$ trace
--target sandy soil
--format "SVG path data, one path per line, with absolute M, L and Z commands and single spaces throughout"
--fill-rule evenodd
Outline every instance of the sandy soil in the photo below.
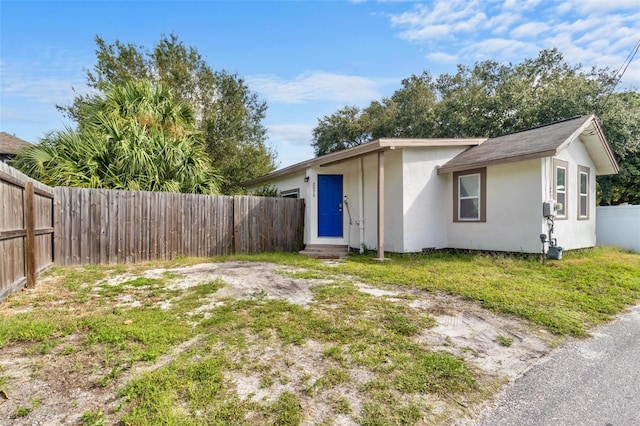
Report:
M 95 382 L 102 372 L 101 366 L 95 365 L 96 377 L 89 377 L 84 373 L 94 357 L 87 350 L 61 356 L 61 352 L 79 338 L 73 335 L 46 355 L 28 353 L 26 344 L 14 344 L 0 348 L 0 378 L 3 374 L 9 381 L 5 393 L 0 393 L 0 425 L 35 425 L 80 424 L 82 413 L 99 408 L 104 412 L 116 412 L 120 403 L 116 391 L 133 376 L 167 365 L 178 354 L 198 344 L 202 336 L 197 336 L 175 348 L 172 352 L 161 357 L 153 365 L 136 365 L 108 386 L 99 386 Z M 424 331 L 417 339 L 435 350 L 450 351 L 491 376 L 503 377 L 505 382 L 512 380 L 527 370 L 557 343 L 552 336 L 515 318 L 495 315 L 473 303 L 451 296 L 428 293 L 400 287 L 374 286 L 356 283 L 360 291 L 423 311 L 437 320 L 437 326 Z M 175 288 L 187 288 L 219 278 L 228 284 L 197 310 L 204 311 L 224 302 L 225 298 L 249 298 L 257 295 L 269 299 L 283 299 L 307 307 L 314 300 L 310 285 L 321 283 L 317 280 L 295 279 L 277 272 L 294 269 L 266 263 L 227 262 L 169 269 L 178 277 L 169 284 Z M 260 388 L 260 378 L 256 375 L 235 373 L 227 379 L 235 385 L 240 399 L 273 400 L 282 392 L 287 391 L 303 373 L 311 378 L 320 377 L 327 368 L 322 361 L 322 345 L 309 339 L 305 345 L 282 348 L 262 348 L 255 357 L 281 355 L 280 359 L 295 359 L 295 364 L 305 369 L 287 369 L 292 376 L 289 385 L 280 385 L 266 389 Z M 305 399 L 305 424 L 314 424 L 316 419 L 322 419 L 327 406 L 320 394 L 318 398 Z M 163 276 L 167 269 L 151 269 L 135 276 L 126 274 L 113 277 L 100 284 L 106 287 L 141 275 L 150 278 Z M 341 396 L 347 398 L 356 413 L 363 402 L 351 387 L 340 388 Z M 372 378 L 367 370 L 354 369 L 350 372 L 354 382 L 365 383 Z M 34 399 L 38 402 L 32 412 L 24 418 L 11 418 L 19 406 L 33 406 Z M 45 281 L 29 292 L 52 292 L 51 283 Z M 347 425 L 355 423 L 349 415 L 334 418 L 334 424 Z M 503 346 L 497 340 L 497 335 L 513 340 L 510 346 Z M 122 298 L 117 304 L 134 306 L 139 302 Z M 465 411 L 471 415 L 479 413 L 481 406 Z M 163 301 L 161 307 L 168 307 L 171 301 Z M 5 304 L 0 309 L 12 309 Z

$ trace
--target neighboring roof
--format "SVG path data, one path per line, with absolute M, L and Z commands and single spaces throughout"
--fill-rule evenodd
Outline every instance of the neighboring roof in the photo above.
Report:
M 279 177 L 305 170 L 310 167 L 319 166 L 326 166 L 350 160 L 370 154 L 374 152 L 398 148 L 459 146 L 464 147 L 475 146 L 484 142 L 487 138 L 463 139 L 415 139 L 393 138 L 380 138 L 355 147 L 335 152 L 319 157 L 298 163 L 276 171 L 264 176 L 248 181 L 242 183 L 243 186 L 250 186 L 262 183 L 273 179 Z
M 23 150 L 33 145 L 32 144 L 19 138 L 15 137 L 15 136 L 5 132 L 0 132 L 0 154 L 10 154 L 14 155 Z
M 438 174 L 467 170 L 475 168 L 539 158 L 555 156 L 578 137 L 584 144 L 596 166 L 596 174 L 600 175 L 617 173 L 619 169 L 618 165 L 599 125 L 595 115 L 587 115 L 573 118 L 518 132 L 499 137 L 491 138 L 479 146 L 473 147 L 457 156 L 438 169 Z

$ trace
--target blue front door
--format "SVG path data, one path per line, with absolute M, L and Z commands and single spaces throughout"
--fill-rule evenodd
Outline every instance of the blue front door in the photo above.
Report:
M 318 237 L 343 237 L 343 216 L 342 212 L 343 184 L 343 175 L 318 175 Z

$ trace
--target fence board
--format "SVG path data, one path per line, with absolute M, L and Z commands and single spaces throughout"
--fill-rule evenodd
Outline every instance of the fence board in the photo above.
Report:
M 54 197 L 52 188 L 35 181 L 4 163 L 0 163 L 0 302 L 11 293 L 20 289 L 26 285 L 34 286 L 38 273 L 53 263 L 54 209 Z
M 33 209 L 35 225 L 32 248 L 27 248 L 24 200 L 25 183 L 31 180 L 8 166 L 0 164 L 0 300 L 13 291 L 23 287 L 27 280 L 27 253 L 32 254 L 30 270 L 39 273 L 54 262 L 60 265 L 109 264 L 173 258 L 178 255 L 195 256 L 214 256 L 276 250 L 292 251 L 301 249 L 304 208 L 304 200 L 235 196 L 218 196 L 95 189 L 67 188 L 60 187 L 53 189 L 34 181 Z
M 190 194 L 160 193 L 71 188 L 56 188 L 56 199 L 62 210 L 60 216 L 60 228 L 62 237 L 59 245 L 60 255 L 56 262 L 61 265 L 74 265 L 80 262 L 101 263 L 125 263 L 152 260 L 170 259 L 180 255 L 202 257 L 277 250 L 292 251 L 301 249 L 302 231 L 299 227 L 304 216 L 304 200 L 239 196 L 210 196 Z M 64 214 L 65 200 L 71 200 L 72 214 Z M 66 245 L 63 240 L 70 240 L 72 244 Z

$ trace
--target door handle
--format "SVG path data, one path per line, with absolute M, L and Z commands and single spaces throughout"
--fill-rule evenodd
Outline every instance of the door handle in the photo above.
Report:
M 342 211 L 342 205 L 343 207 L 342 203 L 339 203 L 338 205 L 339 211 Z

